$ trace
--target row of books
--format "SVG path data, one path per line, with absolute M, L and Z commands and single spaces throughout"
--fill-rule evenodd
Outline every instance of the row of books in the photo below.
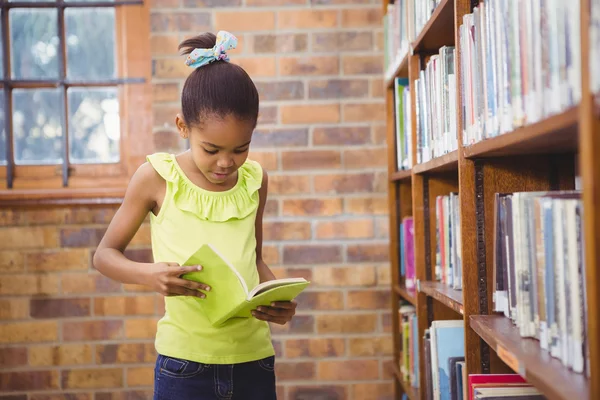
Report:
M 475 7 L 472 13 L 464 16 L 459 32 L 459 48 L 461 59 L 462 96 L 464 100 L 462 112 L 463 142 L 466 146 L 538 121 L 565 110 L 579 103 L 581 96 L 580 0 L 509 1 L 490 0 Z
M 453 192 L 448 195 L 436 197 L 436 256 L 435 279 L 455 289 L 462 290 L 462 266 L 460 208 L 458 193 Z
M 409 48 L 412 42 L 414 42 L 431 16 L 441 0 L 390 0 L 387 6 L 387 11 L 383 18 L 384 34 L 384 57 L 386 76 L 388 79 L 405 55 L 409 52 Z
M 400 277 L 404 282 L 406 289 L 411 290 L 415 288 L 416 284 L 416 273 L 414 251 L 415 244 L 414 241 L 414 222 L 413 217 L 404 217 L 399 225 L 399 249 L 400 255 L 399 259 Z
M 399 361 L 399 367 L 403 380 L 414 387 L 419 387 L 419 353 L 418 328 L 416 308 L 412 305 L 405 302 L 400 305 L 399 312 L 400 329 L 402 341 L 402 352 Z
M 499 193 L 495 195 L 494 230 L 495 234 L 494 251 L 494 303 L 495 311 L 503 313 L 516 324 L 522 337 L 537 338 L 540 342 L 540 346 L 575 372 L 589 374 L 588 362 L 587 321 L 583 219 L 583 207 L 580 191 L 562 191 L 558 192 L 537 192 Z
M 412 146 L 410 100 L 410 91 L 407 78 L 394 78 L 394 122 L 396 137 L 396 152 L 397 170 L 407 170 L 412 168 L 412 154 L 411 150 Z
M 428 61 L 425 69 L 420 71 L 419 78 L 415 80 L 415 104 L 417 143 L 417 162 L 422 163 L 458 149 L 457 130 L 457 109 L 456 102 L 457 98 L 455 68 L 455 48 L 451 46 L 444 46 L 440 48 L 439 53 L 431 56 Z

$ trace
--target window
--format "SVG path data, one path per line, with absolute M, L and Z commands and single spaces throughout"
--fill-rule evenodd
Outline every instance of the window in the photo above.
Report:
M 122 188 L 139 158 L 129 143 L 139 143 L 149 136 L 150 101 L 149 90 L 150 71 L 148 6 L 141 0 L 110 1 L 68 0 L 0 0 L 0 190 L 0 198 L 18 193 L 22 196 L 33 193 L 55 192 L 76 193 L 73 189 Z M 146 146 L 138 145 L 138 150 L 146 150 Z

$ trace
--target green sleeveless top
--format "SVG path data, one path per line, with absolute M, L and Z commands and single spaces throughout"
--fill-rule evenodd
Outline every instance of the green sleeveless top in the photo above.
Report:
M 249 288 L 260 283 L 256 263 L 256 252 L 255 221 L 259 203 L 259 191 L 262 181 L 262 168 L 257 162 L 248 160 L 238 169 L 238 180 L 235 186 L 229 190 L 221 192 L 207 191 L 192 183 L 179 166 L 174 155 L 165 153 L 157 153 L 147 157 L 148 161 L 166 182 L 166 195 L 158 215 L 151 214 L 151 229 L 152 249 L 155 262 L 174 262 L 182 264 L 204 243 L 210 243 L 229 259 L 246 281 Z M 159 354 L 207 364 L 231 364 L 252 361 L 275 355 L 268 323 L 252 318 L 231 320 L 219 328 L 212 327 L 201 311 L 199 301 L 187 296 L 165 296 L 166 308 L 165 315 L 158 323 L 155 347 Z

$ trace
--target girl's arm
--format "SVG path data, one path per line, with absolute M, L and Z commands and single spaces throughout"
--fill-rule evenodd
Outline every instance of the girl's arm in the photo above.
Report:
M 179 276 L 185 273 L 199 270 L 199 266 L 189 267 L 181 267 L 174 263 L 140 263 L 129 260 L 123 253 L 148 214 L 157 207 L 157 194 L 165 193 L 166 184 L 150 164 L 146 163 L 137 170 L 131 179 L 122 204 L 113 218 L 93 257 L 94 267 L 105 276 L 122 283 L 145 285 L 164 295 L 171 295 L 178 294 L 205 297 L 198 289 L 206 289 L 206 285 L 186 280 L 180 279 Z
M 268 189 L 268 174 L 263 169 L 263 178 L 261 187 L 259 190 L 259 207 L 257 213 L 255 226 L 257 247 L 256 248 L 256 260 L 258 272 L 260 278 L 260 282 L 276 279 L 273 273 L 262 258 L 262 225 L 263 215 L 267 197 Z M 296 302 L 276 302 L 271 304 L 271 307 L 259 306 L 257 310 L 252 310 L 252 315 L 256 318 L 264 321 L 271 322 L 283 325 L 290 321 L 295 314 Z

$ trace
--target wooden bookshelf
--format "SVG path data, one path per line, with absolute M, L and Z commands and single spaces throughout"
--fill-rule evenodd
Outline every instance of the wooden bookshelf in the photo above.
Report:
M 418 164 L 413 167 L 414 174 L 432 173 L 437 172 L 458 171 L 458 151 L 454 151 L 433 159 L 424 163 Z
M 406 288 L 403 284 L 396 283 L 393 287 L 396 294 L 397 294 L 403 299 L 407 301 L 413 305 L 416 306 L 416 296 L 417 294 L 415 290 L 411 290 L 407 289 Z
M 578 106 L 506 133 L 466 147 L 462 144 L 462 120 L 457 118 L 458 150 L 421 164 L 413 165 L 411 171 L 396 171 L 393 78 L 397 76 L 408 77 L 410 83 L 417 79 L 429 56 L 443 46 L 458 43 L 458 33 L 464 15 L 472 12 L 472 2 L 468 0 L 442 0 L 412 45 L 412 51 L 396 69 L 395 76 L 386 77 L 387 93 L 388 186 L 390 237 L 391 305 L 394 346 L 395 400 L 406 392 L 411 400 L 425 400 L 425 361 L 421 350 L 419 356 L 420 389 L 416 390 L 403 382 L 397 367 L 402 352 L 399 328 L 398 305 L 402 298 L 415 306 L 418 319 L 418 348 L 423 350 L 423 335 L 433 319 L 462 319 L 465 329 L 465 351 L 467 373 L 500 373 L 512 370 L 522 375 L 551 400 L 600 400 L 600 242 L 600 112 L 589 89 L 589 10 L 585 2 L 581 2 L 581 55 L 582 99 Z M 517 329 L 506 317 L 493 315 L 493 292 L 494 194 L 524 191 L 574 189 L 576 175 L 580 175 L 583 189 L 587 306 L 591 378 L 572 372 L 542 349 L 537 340 L 521 338 Z M 459 193 L 463 275 L 462 290 L 458 291 L 433 280 L 436 260 L 435 198 L 452 192 Z M 406 291 L 399 275 L 399 223 L 410 214 L 414 220 L 415 265 L 419 291 L 414 293 Z M 416 160 L 417 139 L 414 90 L 410 90 L 411 114 L 412 159 Z M 462 88 L 461 71 L 456 71 L 456 88 Z M 460 110 L 464 102 L 459 90 L 456 104 Z M 460 69 L 460 53 L 456 52 L 455 63 Z M 387 0 L 383 0 L 385 11 Z
M 393 368 L 394 377 L 401 387 L 403 392 L 407 394 L 409 400 L 419 400 L 420 396 L 419 389 L 414 387 L 408 382 L 404 381 L 400 370 L 396 364 Z
M 411 178 L 411 170 L 401 170 L 395 172 L 391 174 L 389 178 L 390 182 L 396 182 L 406 180 Z
M 463 294 L 461 290 L 456 290 L 442 283 L 433 281 L 435 282 L 420 282 L 420 291 L 422 292 L 443 304 L 447 307 L 462 315 L 464 314 L 463 305 Z
M 527 381 L 533 384 L 549 398 L 567 400 L 591 398 L 590 393 L 589 382 L 583 375 L 572 372 L 557 359 L 551 357 L 546 350 L 541 349 L 539 341 L 532 339 L 521 338 L 517 328 L 507 317 L 495 315 L 481 315 L 479 316 L 470 316 L 470 326 L 498 355 L 509 367 L 527 379 Z
M 393 89 L 394 79 L 397 77 L 408 77 L 408 62 L 409 56 L 407 53 L 396 67 L 391 75 L 387 80 L 385 84 L 387 88 Z

